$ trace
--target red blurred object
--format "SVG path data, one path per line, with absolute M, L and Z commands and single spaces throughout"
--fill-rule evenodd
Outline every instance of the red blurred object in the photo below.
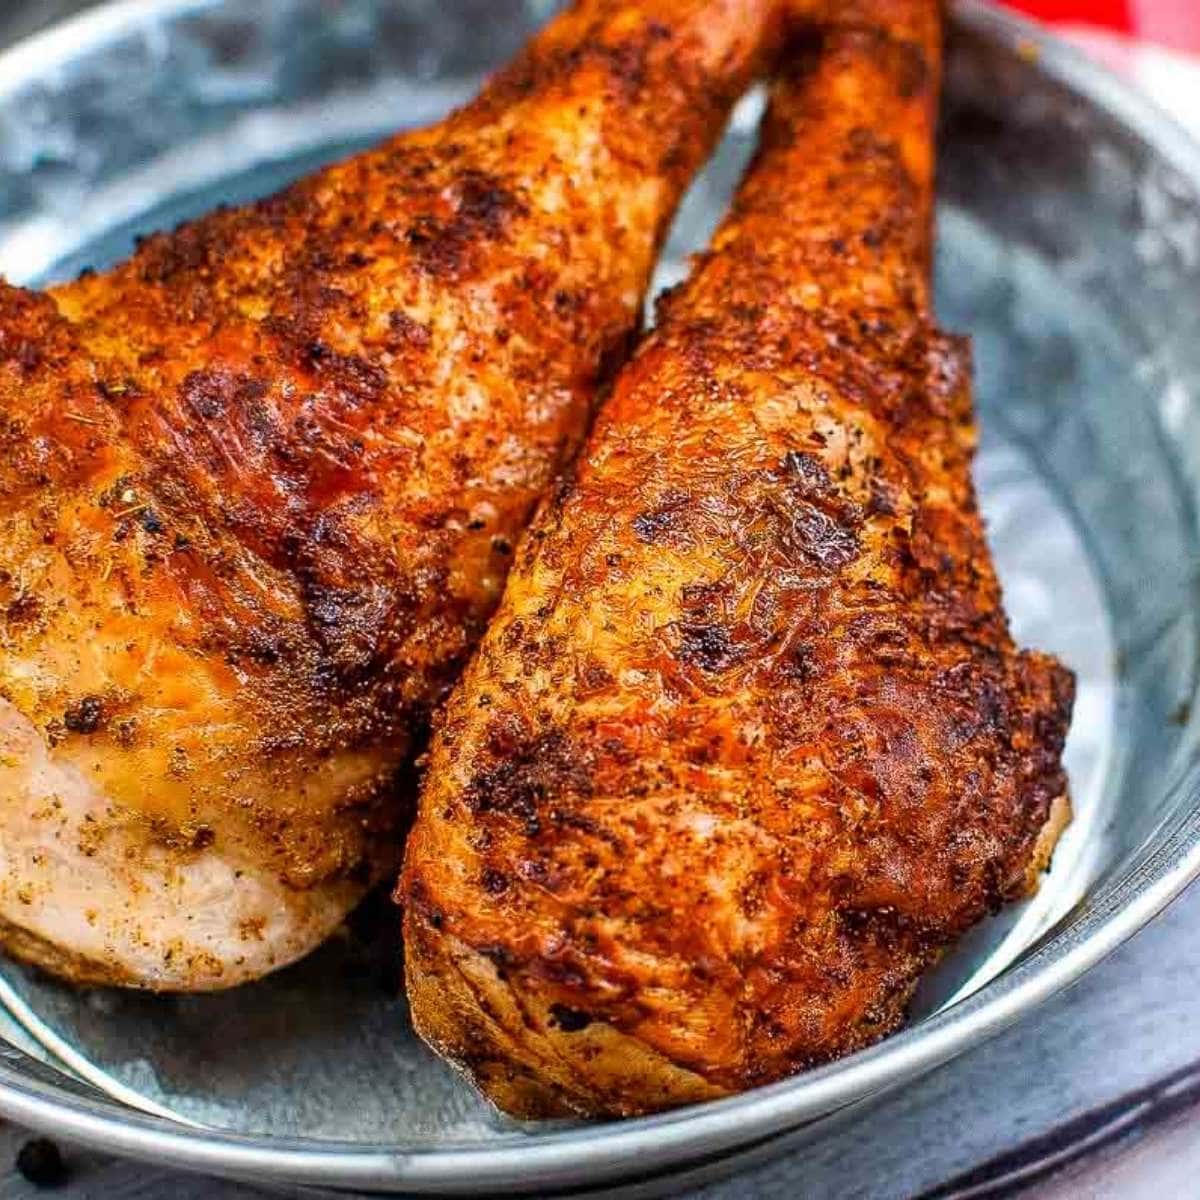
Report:
M 1010 0 L 1013 7 L 1046 22 L 1104 27 L 1124 34 L 1179 50 L 1200 54 L 1200 0 Z
M 1044 21 L 1082 23 L 1104 26 L 1121 31 L 1132 32 L 1135 28 L 1130 0 L 1016 0 L 1013 6 Z

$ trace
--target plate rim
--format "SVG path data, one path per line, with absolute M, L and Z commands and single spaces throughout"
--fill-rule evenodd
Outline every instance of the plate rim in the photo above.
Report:
M 732 1097 L 653 1116 L 505 1138 L 500 1144 L 450 1143 L 429 1149 L 317 1139 L 284 1139 L 184 1128 L 24 1074 L 0 1058 L 0 1115 L 103 1152 L 244 1180 L 447 1194 L 477 1192 L 480 1186 L 520 1190 L 609 1181 L 654 1173 L 771 1137 L 923 1074 L 991 1036 L 1072 983 L 1165 908 L 1200 874 L 1200 772 L 1193 771 L 1181 785 L 1188 792 L 1181 821 L 1171 834 L 1148 848 L 1112 894 L 1078 921 L 962 1003 L 859 1053 L 796 1077 Z M 959 0 L 954 17 L 966 28 L 1036 61 L 1039 70 L 1109 113 L 1146 142 L 1200 193 L 1200 143 L 1155 103 L 1040 27 L 977 0 Z M 213 7 L 222 0 L 112 0 L 0 52 L 0 99 L 64 64 L 83 49 L 96 49 L 120 36 L 188 13 Z

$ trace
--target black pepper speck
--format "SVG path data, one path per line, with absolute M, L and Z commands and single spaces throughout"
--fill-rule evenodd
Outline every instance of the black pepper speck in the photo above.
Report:
M 51 1188 L 60 1186 L 67 1181 L 69 1173 L 58 1145 L 47 1138 L 36 1138 L 28 1141 L 22 1146 L 16 1158 L 16 1169 L 30 1183 L 39 1188 Z

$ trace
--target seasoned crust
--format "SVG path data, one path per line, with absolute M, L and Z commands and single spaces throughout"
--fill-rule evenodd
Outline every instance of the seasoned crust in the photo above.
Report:
M 628 1035 L 601 1019 L 593 1020 L 557 1004 L 531 977 L 511 976 L 492 957 L 452 937 L 440 936 L 417 915 L 406 924 L 406 987 L 415 1030 L 436 1050 L 461 1069 L 499 1109 L 515 1117 L 526 1119 L 596 1115 L 630 1116 L 719 1097 L 727 1092 L 671 1061 L 642 1040 Z
M 80 774 L 102 825 L 142 818 L 148 846 L 177 853 L 180 870 L 199 852 L 266 871 L 301 910 L 319 892 L 354 897 L 393 866 L 408 802 L 401 768 L 494 608 L 518 537 L 537 498 L 583 434 L 597 390 L 625 354 L 657 249 L 681 193 L 713 141 L 772 28 L 770 0 L 580 0 L 536 38 L 516 66 L 438 127 L 406 133 L 254 205 L 222 211 L 144 241 L 128 263 L 37 295 L 0 283 L 0 698 L 31 724 L 55 767 Z M 21 926 L 29 886 L 52 902 L 34 856 L 0 896 L 0 917 Z M 0 762 L 0 824 L 26 817 L 13 798 L 29 771 Z M 144 949 L 133 934 L 113 946 L 113 974 L 129 974 Z M 169 987 L 208 986 L 209 973 L 170 975 Z M 109 879 L 118 904 L 126 881 Z
M 899 0 L 818 34 L 795 55 L 774 93 L 758 156 L 710 252 L 660 309 L 658 327 L 617 381 L 583 453 L 529 530 L 497 616 L 439 722 L 400 888 L 416 1022 L 502 1107 L 525 1115 L 641 1113 L 766 1083 L 869 1045 L 899 1026 L 919 978 L 970 925 L 1028 891 L 1066 817 L 1062 748 L 1072 708 L 1073 677 L 1054 660 L 1013 645 L 970 478 L 974 433 L 968 343 L 935 327 L 929 296 L 933 124 L 939 54 L 936 4 Z

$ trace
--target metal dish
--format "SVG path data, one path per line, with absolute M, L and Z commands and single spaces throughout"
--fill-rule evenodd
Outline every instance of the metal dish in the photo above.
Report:
M 947 325 L 975 333 L 984 442 L 978 475 L 1015 626 L 1022 642 L 1055 650 L 1079 672 L 1082 688 L 1068 756 L 1078 814 L 1039 897 L 972 934 L 922 990 L 910 1029 L 874 1049 L 787 1082 L 708 1106 L 625 1123 L 523 1126 L 499 1118 L 411 1037 L 402 1004 L 374 980 L 362 927 L 281 976 L 225 996 L 167 999 L 72 990 L 0 961 L 0 991 L 10 1049 L 0 1049 L 0 1113 L 107 1151 L 265 1182 L 446 1194 L 599 1188 L 771 1152 L 821 1128 L 818 1119 L 912 1078 L 985 1038 L 1081 974 L 1154 915 L 1200 872 L 1200 713 L 1192 715 L 1200 661 L 1196 575 L 1200 555 L 1200 147 L 1114 79 L 1012 19 L 971 4 L 958 11 L 949 74 L 942 176 L 940 300 Z M 444 111 L 555 6 L 547 0 L 136 0 L 108 6 L 0 56 L 0 270 L 14 281 L 36 283 L 123 255 L 136 234 L 224 202 L 264 193 L 322 161 Z M 669 282 L 718 216 L 752 144 L 756 101 L 751 98 L 684 210 L 661 273 Z

